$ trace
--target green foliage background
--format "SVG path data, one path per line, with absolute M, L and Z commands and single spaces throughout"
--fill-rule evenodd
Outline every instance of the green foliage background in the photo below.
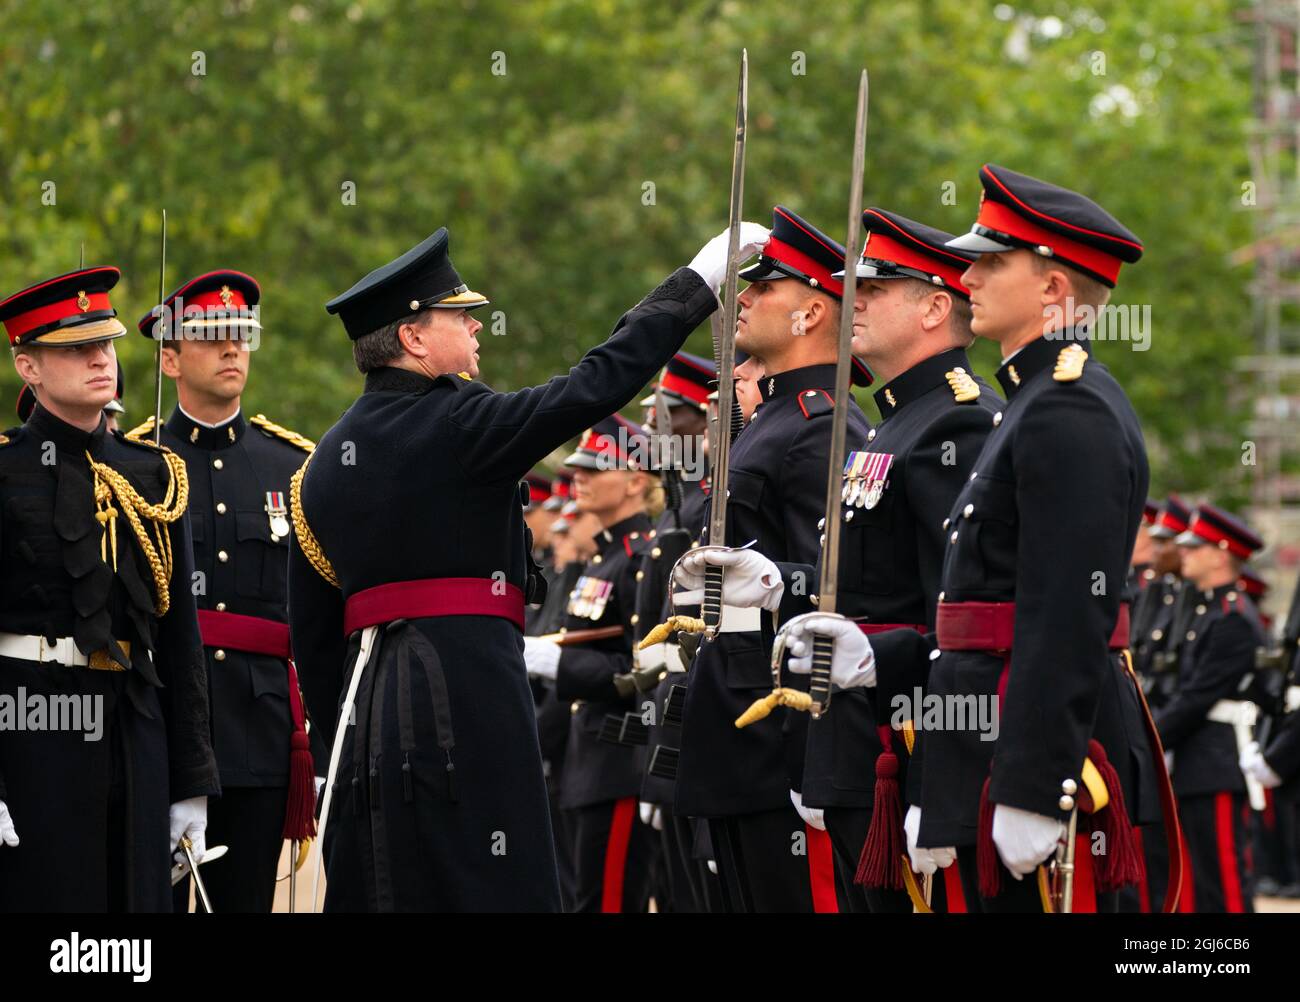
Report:
M 245 405 L 315 437 L 345 408 L 360 387 L 341 326 L 321 308 L 326 300 L 445 223 L 459 271 L 505 314 L 506 334 L 484 338 L 484 379 L 506 389 L 563 372 L 608 332 L 617 316 L 725 225 L 737 54 L 747 45 L 751 64 L 751 125 L 745 215 L 763 222 L 783 202 L 835 235 L 844 225 L 857 70 L 871 70 L 871 100 L 865 200 L 959 233 L 969 227 L 978 203 L 977 167 L 990 160 L 1094 195 L 1146 241 L 1147 257 L 1125 270 L 1115 302 L 1152 306 L 1151 351 L 1104 344 L 1098 354 L 1123 380 L 1143 420 L 1153 461 L 1153 488 L 1245 494 L 1239 457 L 1250 387 L 1231 375 L 1232 356 L 1250 350 L 1249 269 L 1230 268 L 1226 255 L 1250 239 L 1250 218 L 1240 207 L 1251 100 L 1249 30 L 1229 0 L 1159 0 L 1155 3 L 949 0 L 804 3 L 605 0 L 513 3 L 502 0 L 217 0 L 209 3 L 0 0 L 0 289 L 5 294 L 75 267 L 82 240 L 89 264 L 116 263 L 125 273 L 114 300 L 129 326 L 156 301 L 159 210 L 169 210 L 168 286 L 216 266 L 244 269 L 262 281 L 264 336 Z M 130 421 L 149 412 L 151 342 L 134 334 L 118 344 L 127 372 Z M 8 366 L 0 376 L 1 406 L 11 407 L 18 384 Z M 997 356 L 981 343 L 976 366 L 988 376 Z M 56 182 L 57 205 L 42 205 L 44 182 Z M 687 346 L 708 355 L 707 326 Z M 346 181 L 356 184 L 356 205 L 342 202 Z

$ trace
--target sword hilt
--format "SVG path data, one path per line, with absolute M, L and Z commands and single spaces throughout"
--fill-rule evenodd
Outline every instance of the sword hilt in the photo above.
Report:
M 705 627 L 704 635 L 707 640 L 715 639 L 721 624 L 724 569 L 721 565 L 710 564 L 705 567 L 704 593 L 701 614 Z
M 831 697 L 831 669 L 834 651 L 834 639 L 827 635 L 815 634 L 813 638 L 813 646 L 810 687 L 809 692 L 813 702 L 810 712 L 813 719 L 817 719 L 828 710 Z

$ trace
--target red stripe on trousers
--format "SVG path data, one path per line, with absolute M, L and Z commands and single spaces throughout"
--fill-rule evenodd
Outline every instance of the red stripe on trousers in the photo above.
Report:
M 1180 834 L 1181 850 L 1184 861 L 1184 865 L 1182 869 L 1182 879 L 1177 909 L 1178 913 L 1195 913 L 1195 903 L 1194 868 L 1190 849 L 1180 825 Z
M 1090 835 L 1078 834 L 1076 838 L 1075 857 L 1075 871 L 1072 901 L 1072 912 L 1096 914 L 1097 908 L 1093 861 Z
M 1234 807 L 1232 793 L 1220 792 L 1215 795 L 1216 842 L 1221 881 L 1226 911 L 1230 913 L 1244 913 L 1244 905 L 1236 858 L 1233 811 Z
M 833 846 L 828 833 L 805 824 L 806 840 L 810 882 L 814 913 L 838 913 L 834 867 Z
M 951 914 L 966 913 L 967 911 L 958 865 L 955 863 L 941 870 L 944 878 L 947 912 Z
M 1151 913 L 1149 887 L 1145 871 L 1138 883 L 1138 887 L 1140 911 L 1144 913 Z M 1143 832 L 1141 827 L 1134 827 L 1135 849 L 1140 857 L 1145 861 L 1145 852 L 1143 838 Z
M 601 913 L 618 913 L 622 910 L 625 869 L 632 827 L 637 807 L 637 797 L 630 797 L 617 800 L 614 805 L 610 831 L 606 849 L 601 909 Z

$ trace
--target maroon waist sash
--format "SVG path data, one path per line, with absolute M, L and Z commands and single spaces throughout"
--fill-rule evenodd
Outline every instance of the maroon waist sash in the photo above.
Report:
M 941 603 L 937 606 L 936 629 L 939 647 L 944 650 L 981 650 L 994 652 L 1009 651 L 1013 646 L 1015 604 L 1011 602 L 971 602 Z M 1108 641 L 1109 647 L 1115 651 L 1128 648 L 1130 628 L 1128 603 L 1121 603 L 1115 627 Z
M 517 586 L 494 578 L 432 578 L 387 583 L 357 592 L 346 598 L 343 632 L 348 635 L 357 630 L 401 619 L 452 616 L 494 616 L 509 620 L 522 630 L 524 623 L 524 594 Z
M 287 624 L 258 617 L 213 610 L 198 609 L 198 618 L 202 642 L 205 647 L 217 647 L 270 656 L 287 660 L 291 654 L 290 631 Z

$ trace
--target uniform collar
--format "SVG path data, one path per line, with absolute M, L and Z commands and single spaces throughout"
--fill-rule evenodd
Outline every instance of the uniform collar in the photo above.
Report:
M 367 373 L 365 377 L 364 392 L 428 393 L 433 387 L 434 381 L 425 375 L 405 369 L 393 367 L 380 367 Z
M 822 389 L 829 390 L 834 387 L 836 366 L 832 364 L 822 364 L 803 367 L 764 377 L 759 382 L 760 395 L 763 402 L 785 396 L 792 396 L 807 389 Z
M 641 511 L 599 532 L 596 537 L 601 543 L 602 550 L 615 544 L 621 545 L 624 539 L 632 534 L 643 535 L 652 528 L 652 524 L 647 514 Z
M 882 416 L 886 419 L 934 388 L 947 385 L 946 373 L 959 367 L 969 374 L 971 369 L 965 350 L 961 348 L 951 348 L 922 361 L 898 376 L 875 392 L 873 396 Z
M 214 451 L 227 448 L 237 443 L 242 437 L 247 427 L 247 423 L 240 410 L 232 417 L 218 426 L 210 426 L 199 422 L 183 411 L 178 404 L 166 422 L 166 429 L 180 441 L 208 451 Z
M 1045 370 L 1053 367 L 1063 348 L 1077 344 L 1086 352 L 1090 352 L 1091 340 L 1081 332 L 1076 336 L 1076 328 L 1071 327 L 1054 333 L 1050 336 L 1044 335 L 1022 347 L 997 370 L 996 377 L 1001 385 L 1008 400 L 1012 399 L 1034 376 Z
M 56 454 L 63 453 L 69 456 L 82 456 L 87 451 L 98 455 L 106 434 L 106 423 L 102 416 L 95 430 L 86 432 L 49 413 L 38 400 L 26 424 L 29 434 L 37 441 L 54 443 Z

